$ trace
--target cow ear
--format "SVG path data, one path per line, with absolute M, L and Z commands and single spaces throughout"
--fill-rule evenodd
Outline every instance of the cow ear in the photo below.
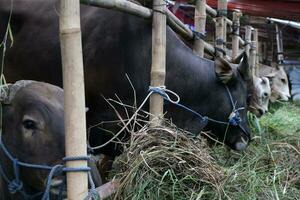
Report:
M 251 80 L 252 76 L 251 78 L 251 71 L 248 60 L 248 57 L 245 51 L 243 54 L 243 58 L 238 67 L 238 70 L 242 76 L 242 78 L 246 81 Z
M 5 84 L 6 85 L 2 85 L 0 88 L 0 102 L 3 104 L 10 104 L 11 102 L 10 95 L 10 91 L 13 85 L 11 84 Z
M 217 57 L 215 60 L 215 71 L 219 79 L 225 84 L 233 77 L 234 73 L 232 67 L 230 63 L 224 59 L 220 57 Z

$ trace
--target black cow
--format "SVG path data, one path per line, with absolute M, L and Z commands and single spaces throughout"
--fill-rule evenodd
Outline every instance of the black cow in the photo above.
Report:
M 64 133 L 64 121 L 63 117 L 64 111 L 63 102 L 63 90 L 56 86 L 45 83 L 28 81 L 19 81 L 15 84 L 10 86 L 4 92 L 1 87 L 1 102 L 3 106 L 3 113 L 2 134 L 1 138 L 4 146 L 0 148 L 0 199 L 5 200 L 12 199 L 16 200 L 21 199 L 25 199 L 30 195 L 38 194 L 35 199 L 41 199 L 41 196 L 45 189 L 47 177 L 50 171 L 49 170 L 35 169 L 19 166 L 16 168 L 19 172 L 15 172 L 13 163 L 5 152 L 6 148 L 10 155 L 22 162 L 40 165 L 54 166 L 58 164 L 63 164 L 62 158 L 65 156 Z M 92 173 L 96 186 L 101 185 L 101 178 L 94 163 L 90 162 L 90 165 L 93 169 Z M 52 179 L 51 186 L 58 186 L 65 179 L 63 174 Z M 54 187 L 51 191 L 51 195 L 57 194 L 59 189 Z
M 81 17 L 86 95 L 86 102 L 89 109 L 87 116 L 87 125 L 94 125 L 103 121 L 112 120 L 116 118 L 114 113 L 101 96 L 112 97 L 117 94 L 124 103 L 133 104 L 133 93 L 125 74 L 127 74 L 135 88 L 140 103 L 146 95 L 150 81 L 151 51 L 151 21 L 115 11 L 85 6 L 81 6 Z M 237 69 L 233 67 L 223 59 L 219 59 L 215 62 L 198 57 L 181 41 L 171 29 L 167 27 L 167 49 L 166 62 L 167 68 L 166 87 L 180 95 L 182 103 L 202 114 L 226 122 L 233 109 L 229 96 L 225 88 L 224 82 L 228 86 L 237 108 L 245 108 L 239 112 L 242 120 L 241 127 L 230 126 L 228 130 L 226 125 L 209 122 L 204 130 L 210 130 L 219 140 L 224 140 L 227 145 L 236 150 L 244 150 L 250 140 L 250 132 L 248 127 L 246 114 L 247 106 L 247 99 L 253 86 L 247 63 L 247 57 Z M 10 24 L 14 38 L 12 48 L 9 36 L 5 57 L 5 65 L 4 74 L 9 81 L 20 79 L 32 79 L 39 80 L 62 86 L 61 63 L 58 26 L 59 22 L 59 16 L 58 1 L 52 0 L 42 1 L 30 0 L 13 0 L 14 4 Z M 196 133 L 201 131 L 203 125 L 196 116 L 180 109 L 176 106 L 168 104 L 166 108 L 167 114 L 178 126 Z M 4 38 L 11 8 L 9 0 L 1 0 L 0 5 L 0 37 Z M 99 129 L 94 128 L 90 140 L 91 145 L 98 145 L 107 140 Z M 114 155 L 108 147 L 102 149 L 103 153 Z

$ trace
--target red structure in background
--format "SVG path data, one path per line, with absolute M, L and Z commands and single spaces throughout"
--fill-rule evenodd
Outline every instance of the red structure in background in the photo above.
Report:
M 236 9 L 241 11 L 242 13 L 250 15 L 266 17 L 271 17 L 290 20 L 296 21 L 300 21 L 300 1 L 298 0 L 228 0 L 228 9 L 230 10 L 234 10 Z M 218 7 L 217 6 L 217 0 L 207 0 L 207 4 L 214 8 Z
M 228 0 L 228 10 L 240 10 L 244 14 L 252 15 L 255 16 L 270 17 L 283 19 L 295 21 L 300 21 L 300 0 Z M 176 16 L 186 24 L 193 25 L 193 18 L 194 8 L 187 5 L 187 0 L 175 0 L 179 3 L 185 4 L 188 6 L 181 6 L 179 9 L 175 6 L 171 6 L 170 8 Z M 216 9 L 218 0 L 207 0 L 207 4 L 212 7 Z

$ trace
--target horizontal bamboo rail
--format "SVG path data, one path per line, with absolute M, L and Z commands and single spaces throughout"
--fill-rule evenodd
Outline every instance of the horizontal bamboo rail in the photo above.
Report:
M 210 14 L 210 16 L 215 17 L 217 17 L 218 13 L 217 15 L 217 11 L 212 8 L 208 5 L 206 5 L 206 10 L 207 14 Z M 230 19 L 226 18 L 226 21 L 227 25 L 232 26 L 233 23 L 232 22 Z
M 129 1 L 121 0 L 80 0 L 80 3 L 92 6 L 105 8 L 109 9 L 113 9 L 125 12 L 139 17 L 146 18 L 151 18 L 152 16 L 152 10 Z
M 147 19 L 151 19 L 152 17 L 152 13 L 153 13 L 152 9 L 146 8 L 130 1 L 122 0 L 80 0 L 81 3 L 87 5 L 98 7 L 104 7 L 102 8 L 112 9 L 125 12 L 133 15 Z M 167 18 L 167 23 L 173 30 L 184 38 L 188 40 L 193 40 L 195 36 L 195 34 L 169 10 L 167 8 L 166 12 Z M 205 52 L 211 55 L 215 54 L 215 48 L 210 44 L 206 42 L 204 42 L 204 44 Z M 217 11 L 216 11 L 212 8 L 210 6 L 206 5 L 206 11 L 213 16 L 217 16 Z M 226 21 L 228 25 L 232 25 L 232 21 L 226 18 Z M 239 37 L 239 41 L 242 46 L 246 43 L 240 38 Z M 228 56 L 226 57 L 229 61 L 230 60 Z

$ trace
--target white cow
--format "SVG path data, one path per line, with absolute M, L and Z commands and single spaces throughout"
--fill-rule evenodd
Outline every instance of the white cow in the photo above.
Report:
M 271 94 L 271 89 L 269 79 L 265 77 L 261 77 L 253 76 L 253 80 L 255 88 L 257 98 L 255 101 L 251 102 L 249 107 L 249 111 L 253 113 L 258 117 L 260 117 L 267 112 L 268 112 L 268 107 L 269 101 Z
M 287 75 L 282 66 L 276 67 L 271 67 L 266 65 L 260 64 L 259 65 L 259 76 L 264 76 L 269 78 L 271 87 L 271 95 L 270 100 L 271 102 L 275 102 L 277 99 L 285 101 L 288 101 L 291 96 L 290 93 Z
M 270 83 L 268 78 L 261 76 L 263 77 L 259 77 L 254 74 L 257 74 L 253 71 L 251 71 L 251 72 L 253 76 L 254 89 L 255 93 L 255 97 L 253 98 L 251 98 L 251 100 L 249 103 L 249 111 L 254 114 L 258 117 L 260 117 L 267 112 L 268 112 L 268 106 L 271 94 L 271 88 Z M 233 60 L 233 63 L 237 63 L 241 62 L 242 56 L 241 58 L 242 53 L 239 53 L 240 56 Z M 253 70 L 255 69 L 250 69 Z

